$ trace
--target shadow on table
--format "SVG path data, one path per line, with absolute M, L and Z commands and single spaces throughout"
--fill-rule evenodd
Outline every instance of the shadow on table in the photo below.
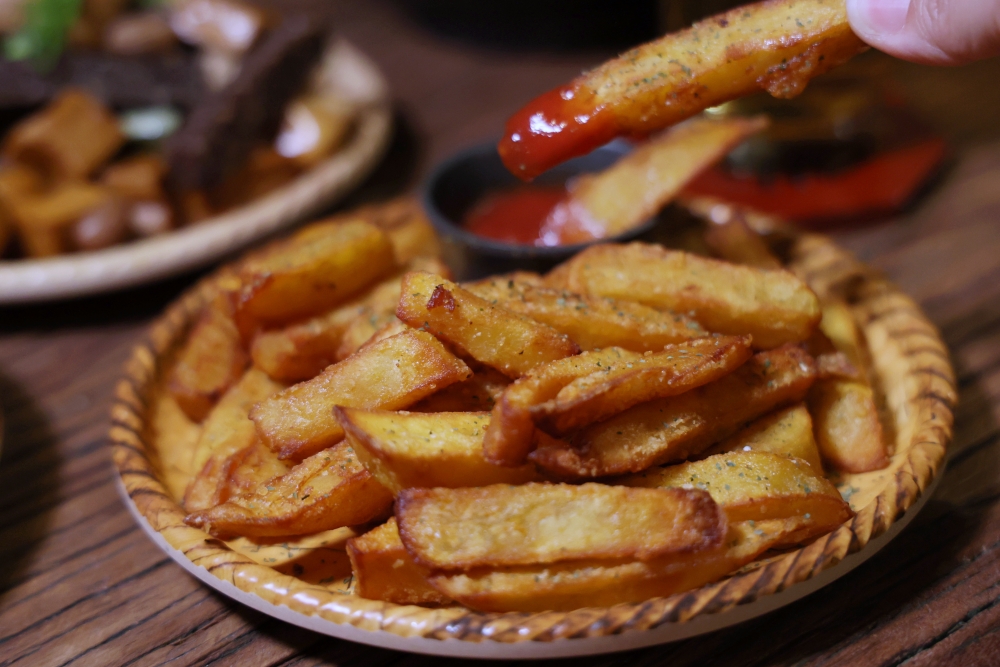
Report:
M 52 432 L 47 418 L 23 388 L 0 370 L 0 405 L 4 419 L 2 451 L 0 455 L 0 565 L 0 598 L 19 583 L 32 554 L 46 534 L 52 522 L 52 512 L 57 504 L 59 457 L 55 436 Z

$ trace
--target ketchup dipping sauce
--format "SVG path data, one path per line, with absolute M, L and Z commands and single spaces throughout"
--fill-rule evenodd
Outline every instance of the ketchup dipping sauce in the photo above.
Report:
M 466 230 L 478 236 L 501 242 L 542 247 L 551 247 L 576 243 L 595 238 L 583 232 L 592 225 L 571 205 L 565 185 L 525 185 L 487 193 L 465 213 L 462 225 Z

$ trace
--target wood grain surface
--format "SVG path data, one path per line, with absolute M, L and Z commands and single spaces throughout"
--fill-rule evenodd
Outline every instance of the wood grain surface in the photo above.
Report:
M 880 269 L 918 300 L 951 347 L 960 389 L 955 441 L 943 482 L 921 515 L 881 553 L 830 587 L 773 614 L 732 629 L 670 645 L 573 662 L 597 665 L 1000 665 L 1000 267 L 1000 61 L 954 70 L 927 69 L 885 61 L 882 75 L 900 82 L 916 106 L 955 146 L 953 162 L 911 211 L 898 219 L 837 234 L 837 240 Z M 197 277 L 187 277 L 101 298 L 0 311 L 0 400 L 7 420 L 0 463 L 0 665 L 427 665 L 451 662 L 338 641 L 281 623 L 232 603 L 185 575 L 137 528 L 116 494 L 105 436 L 114 385 L 130 349 L 154 316 Z M 412 189 L 435 161 L 462 145 L 497 135 L 505 116 L 530 97 L 598 61 L 603 54 L 564 56 L 497 53 L 440 39 L 414 26 L 389 4 L 343 2 L 336 5 L 341 31 L 382 66 L 398 101 L 400 129 L 388 160 L 353 202 Z

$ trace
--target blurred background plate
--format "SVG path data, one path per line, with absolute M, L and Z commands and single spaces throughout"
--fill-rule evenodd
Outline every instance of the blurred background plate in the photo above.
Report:
M 0 304 L 27 303 L 99 293 L 144 283 L 208 265 L 276 231 L 290 226 L 336 202 L 360 183 L 376 166 L 388 144 L 392 128 L 392 115 L 387 84 L 375 65 L 359 51 L 345 41 L 341 41 L 328 51 L 326 69 L 335 73 L 338 85 L 369 101 L 359 116 L 355 131 L 346 144 L 332 156 L 283 187 L 246 205 L 168 234 L 100 250 L 45 259 L 0 261 Z

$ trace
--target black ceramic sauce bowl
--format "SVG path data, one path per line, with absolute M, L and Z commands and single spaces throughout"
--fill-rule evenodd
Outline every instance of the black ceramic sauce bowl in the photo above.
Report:
M 439 164 L 427 180 L 423 189 L 423 205 L 444 246 L 444 258 L 459 279 L 466 280 L 517 270 L 545 272 L 593 243 L 626 241 L 639 238 L 651 230 L 657 220 L 652 219 L 622 235 L 587 243 L 562 246 L 543 247 L 502 242 L 485 238 L 471 233 L 461 226 L 467 210 L 489 193 L 514 187 L 522 183 L 504 167 L 496 150 L 496 142 L 470 147 Z M 627 142 L 615 141 L 585 156 L 571 160 L 545 173 L 533 182 L 542 185 L 559 185 L 579 174 L 600 171 L 610 166 L 631 149 Z

